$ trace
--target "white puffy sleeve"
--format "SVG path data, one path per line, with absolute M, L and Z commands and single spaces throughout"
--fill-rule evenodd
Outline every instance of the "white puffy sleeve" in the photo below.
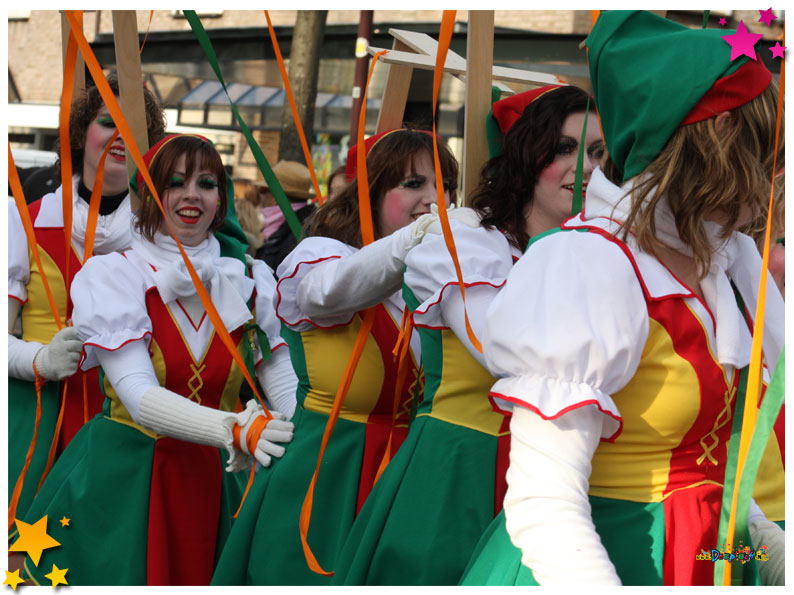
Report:
M 592 404 L 607 417 L 603 426 L 602 439 L 613 440 L 619 433 L 623 422 L 611 395 L 625 386 L 636 372 L 649 330 L 647 308 L 640 283 L 630 260 L 619 245 L 597 234 L 571 231 L 554 233 L 537 241 L 510 271 L 506 284 L 489 307 L 483 338 L 483 348 L 489 369 L 500 378 L 492 388 L 490 396 L 497 406 L 509 412 L 514 404 L 528 408 L 545 419 L 555 419 L 574 409 Z
M 147 283 L 141 272 L 121 253 L 91 257 L 75 276 L 71 289 L 71 297 L 74 305 L 72 317 L 78 336 L 84 342 L 81 368 L 86 370 L 100 365 L 96 354 L 97 350 L 113 351 L 132 341 L 151 338 L 152 324 L 147 311 L 145 301 Z
M 256 297 L 255 301 L 256 321 L 258 326 L 267 336 L 271 352 L 287 344 L 281 336 L 281 323 L 277 316 L 275 311 L 277 291 L 275 278 L 270 268 L 264 261 L 255 260 L 252 269 L 252 276 L 255 282 Z
M 27 299 L 26 287 L 29 281 L 30 271 L 27 237 L 15 202 L 9 200 L 8 205 L 8 296 L 24 303 Z
M 335 280 L 329 278 L 325 289 L 323 285 L 325 268 L 328 264 L 355 253 L 356 249 L 334 239 L 322 237 L 312 237 L 303 239 L 278 267 L 278 277 L 276 301 L 276 313 L 279 319 L 298 332 L 314 327 L 325 328 L 347 324 L 357 310 L 353 309 L 339 314 L 324 316 L 305 312 L 298 303 L 305 300 L 305 292 L 310 291 L 317 294 L 312 301 L 322 303 L 323 294 L 329 294 Z M 301 283 L 309 276 L 307 283 Z
M 406 259 L 405 283 L 421 303 L 413 313 L 415 325 L 429 328 L 450 328 L 478 362 L 485 366 L 483 355 L 473 347 L 466 332 L 463 303 L 459 281 L 443 235 L 430 233 L 423 238 L 422 243 L 410 251 Z M 453 218 L 450 222 L 452 230 L 466 294 L 465 306 L 473 332 L 481 341 L 487 308 L 504 283 L 513 264 L 511 249 L 505 235 L 494 229 L 489 230 L 482 227 L 471 227 Z

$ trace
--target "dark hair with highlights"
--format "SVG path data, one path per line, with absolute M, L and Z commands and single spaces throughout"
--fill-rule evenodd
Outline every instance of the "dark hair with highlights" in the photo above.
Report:
M 72 102 L 69 123 L 70 149 L 72 165 L 72 173 L 82 175 L 84 150 L 87 130 L 89 126 L 95 119 L 104 102 L 96 86 L 92 85 L 81 95 Z M 150 147 L 164 137 L 166 127 L 165 114 L 160 104 L 154 95 L 147 87 L 143 86 L 144 101 L 147 122 L 148 140 Z M 114 72 L 107 75 L 107 81 L 115 96 L 119 95 L 118 75 Z
M 192 175 L 198 158 L 200 168 L 209 170 L 217 177 L 220 202 L 215 218 L 208 231 L 215 231 L 223 225 L 228 202 L 227 189 L 227 176 L 220 155 L 210 143 L 198 137 L 189 135 L 180 135 L 166 142 L 160 149 L 149 165 L 149 172 L 158 194 L 162 200 L 179 158 L 185 155 L 186 179 Z M 164 218 L 145 181 L 141 185 L 139 194 L 141 201 L 134 227 L 149 241 L 153 241 L 154 235 L 161 227 Z
M 588 94 L 580 88 L 573 86 L 563 86 L 546 93 L 528 105 L 518 119 L 504 136 L 502 154 L 490 159 L 483 167 L 479 183 L 472 196 L 471 205 L 481 217 L 482 226 L 495 227 L 504 232 L 510 243 L 521 251 L 525 250 L 530 238 L 526 232 L 525 209 L 534 199 L 534 191 L 541 172 L 554 160 L 565 120 L 573 113 L 587 110 Z M 589 109 L 595 114 L 595 101 L 591 96 Z
M 376 239 L 383 235 L 378 226 L 379 215 L 383 197 L 405 179 L 406 171 L 412 166 L 416 155 L 425 150 L 433 156 L 433 139 L 431 135 L 415 129 L 396 130 L 380 139 L 370 150 L 366 158 L 367 174 L 373 223 Z M 358 202 L 358 181 L 357 177 L 335 196 L 324 203 L 307 222 L 305 228 L 306 236 L 321 236 L 330 237 L 357 248 L 362 247 Z M 438 143 L 439 159 L 443 178 L 452 202 L 455 202 L 458 179 L 458 163 L 446 143 L 439 139 Z

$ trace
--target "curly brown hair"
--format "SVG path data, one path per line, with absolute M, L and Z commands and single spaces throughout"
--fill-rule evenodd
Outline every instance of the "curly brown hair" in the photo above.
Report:
M 521 115 L 504 136 L 503 153 L 487 161 L 482 170 L 480 180 L 472 196 L 471 205 L 480 215 L 483 226 L 497 228 L 504 232 L 510 243 L 521 251 L 525 250 L 530 239 L 525 229 L 526 225 L 525 218 L 526 207 L 534 201 L 534 190 L 541 172 L 554 160 L 565 120 L 572 113 L 586 111 L 588 102 L 588 94 L 576 86 L 563 86 L 546 93 L 528 105 Z M 590 97 L 590 110 L 595 111 L 595 100 Z
M 704 278 L 710 268 L 712 249 L 702 223 L 717 212 L 725 217 L 721 238 L 726 239 L 733 231 L 740 229 L 740 215 L 749 207 L 752 227 L 766 220 L 773 168 L 778 87 L 775 79 L 757 98 L 733 110 L 718 129 L 715 117 L 680 127 L 672 136 L 659 154 L 635 180 L 630 197 L 631 208 L 622 228 L 623 239 L 631 230 L 643 250 L 654 254 L 661 246 L 656 236 L 655 208 L 663 196 L 668 200 L 680 239 L 691 248 L 700 279 Z M 603 172 L 610 181 L 620 186 L 619 173 L 609 158 Z M 782 123 L 777 162 L 778 171 L 784 166 L 784 134 Z
M 407 168 L 413 163 L 414 157 L 423 150 L 433 154 L 433 137 L 425 132 L 411 128 L 395 131 L 385 136 L 374 145 L 367 155 L 366 162 L 371 208 L 376 240 L 384 235 L 378 227 L 379 216 L 382 200 L 386 193 L 397 186 L 404 179 Z M 305 235 L 330 237 L 357 248 L 362 247 L 358 202 L 358 181 L 356 177 L 352 182 L 336 195 L 325 202 L 305 224 Z M 439 139 L 438 146 L 440 164 L 445 185 L 449 192 L 450 200 L 455 203 L 458 180 L 458 163 L 446 143 Z
M 166 141 L 149 164 L 149 173 L 161 199 L 168 187 L 168 183 L 175 169 L 177 160 L 183 155 L 185 156 L 185 177 L 190 178 L 199 157 L 199 168 L 210 170 L 217 178 L 220 203 L 215 217 L 208 231 L 215 231 L 223 225 L 228 202 L 227 185 L 227 175 L 220 156 L 212 144 L 203 139 L 193 135 L 179 135 Z M 145 180 L 141 185 L 139 194 L 142 198 L 134 225 L 144 238 L 153 242 L 155 232 L 159 230 L 163 222 L 163 215 L 153 198 Z
M 86 89 L 84 93 L 75 99 L 72 103 L 69 122 L 70 149 L 72 166 L 72 173 L 82 175 L 83 167 L 83 155 L 87 130 L 92 121 L 96 118 L 99 111 L 104 104 L 103 100 L 96 86 L 92 85 Z M 143 88 L 145 108 L 147 121 L 148 141 L 150 147 L 164 137 L 166 126 L 165 114 L 160 104 L 152 92 L 145 85 Z M 119 93 L 118 77 L 114 71 L 107 75 L 107 81 L 114 94 L 118 97 Z

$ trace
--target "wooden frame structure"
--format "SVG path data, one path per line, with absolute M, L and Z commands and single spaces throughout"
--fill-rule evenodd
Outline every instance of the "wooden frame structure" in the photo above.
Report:
M 462 193 L 465 204 L 469 204 L 469 196 L 477 184 L 481 169 L 488 158 L 487 138 L 483 132 L 485 120 L 491 108 L 491 86 L 497 86 L 505 96 L 515 93 L 504 81 L 537 86 L 560 83 L 559 79 L 551 74 L 493 66 L 494 11 L 473 10 L 468 13 L 467 60 L 450 50 L 447 54 L 444 70 L 465 83 L 464 142 Z M 389 33 L 394 39 L 392 50 L 379 59 L 389 67 L 383 93 L 381 110 L 377 125 L 378 132 L 402 126 L 413 68 L 434 70 L 438 43 L 428 35 L 397 29 L 390 29 Z M 371 47 L 367 49 L 372 56 L 383 49 Z

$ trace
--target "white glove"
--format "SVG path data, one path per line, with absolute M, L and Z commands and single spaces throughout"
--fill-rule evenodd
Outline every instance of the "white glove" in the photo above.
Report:
M 65 327 L 56 333 L 48 345 L 41 348 L 35 356 L 34 362 L 40 376 L 48 380 L 57 381 L 70 377 L 76 372 L 78 365 L 82 348 L 82 342 L 78 337 L 74 327 Z
M 427 233 L 431 233 L 440 235 L 443 233 L 440 221 L 440 217 L 437 203 L 431 203 L 430 208 L 431 212 L 418 218 L 414 224 L 413 235 L 419 237 L 419 243 L 422 237 Z M 480 226 L 480 217 L 475 210 L 467 207 L 455 208 L 454 204 L 447 207 L 447 219 L 459 221 L 470 227 L 475 228 Z
M 280 458 L 286 450 L 275 442 L 286 443 L 292 441 L 294 426 L 291 422 L 285 421 L 285 417 L 282 413 L 275 411 L 270 412 L 273 418 L 267 424 L 264 430 L 262 430 L 253 453 L 249 452 L 247 437 L 249 431 L 257 419 L 265 417 L 262 409 L 255 399 L 250 399 L 246 405 L 246 409 L 239 413 L 237 423 L 240 427 L 240 434 L 239 445 L 235 444 L 243 453 L 251 455 L 264 467 L 269 466 L 272 457 Z
M 759 574 L 761 579 L 761 584 L 765 586 L 783 586 L 785 582 L 785 532 L 775 523 L 767 519 L 754 500 L 751 500 L 748 518 L 748 526 L 753 547 L 756 551 L 762 546 L 766 546 L 766 551 L 769 559 L 765 561 L 758 561 Z

